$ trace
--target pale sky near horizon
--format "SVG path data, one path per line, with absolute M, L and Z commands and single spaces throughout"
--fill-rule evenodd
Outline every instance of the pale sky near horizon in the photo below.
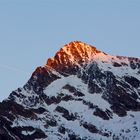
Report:
M 140 0 L 69 0 L 15 0 L 0 0 L 0 80 L 0 101 L 7 97 L 11 91 L 23 86 L 27 81 L 37 66 L 44 65 L 49 57 L 51 57 L 65 44 L 75 40 L 80 40 L 89 44 L 96 46 L 100 50 L 113 55 L 120 55 L 136 57 L 140 57 Z

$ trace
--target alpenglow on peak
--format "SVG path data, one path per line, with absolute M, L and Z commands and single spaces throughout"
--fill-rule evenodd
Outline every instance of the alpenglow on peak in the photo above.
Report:
M 51 66 L 58 65 L 74 63 L 80 63 L 92 60 L 95 55 L 99 53 L 103 53 L 102 52 L 96 49 L 96 47 L 89 45 L 80 41 L 73 41 L 68 44 L 64 45 L 64 47 L 59 50 L 54 57 L 55 58 L 49 58 L 47 64 L 47 65 Z

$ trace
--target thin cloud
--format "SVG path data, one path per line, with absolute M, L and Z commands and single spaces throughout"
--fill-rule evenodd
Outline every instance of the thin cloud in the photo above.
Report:
M 6 69 L 12 71 L 24 74 L 29 74 L 27 72 L 18 68 L 12 66 L 6 65 L 0 65 L 0 68 Z

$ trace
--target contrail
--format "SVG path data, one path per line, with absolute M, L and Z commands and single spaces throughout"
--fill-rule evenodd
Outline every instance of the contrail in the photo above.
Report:
M 10 70 L 11 71 L 19 72 L 23 74 L 29 74 L 23 70 L 10 66 L 6 65 L 0 65 L 1 68 Z

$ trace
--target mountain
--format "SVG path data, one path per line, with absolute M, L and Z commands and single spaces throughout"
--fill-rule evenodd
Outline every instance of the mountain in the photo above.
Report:
M 57 52 L 54 58 L 49 58 L 45 65 L 36 69 L 27 83 L 21 88 L 19 88 L 11 93 L 8 98 L 0 103 L 0 140 L 139 140 L 140 138 L 140 59 L 136 58 L 110 55 L 96 49 L 95 47 L 79 41 L 75 41 L 66 45 Z

